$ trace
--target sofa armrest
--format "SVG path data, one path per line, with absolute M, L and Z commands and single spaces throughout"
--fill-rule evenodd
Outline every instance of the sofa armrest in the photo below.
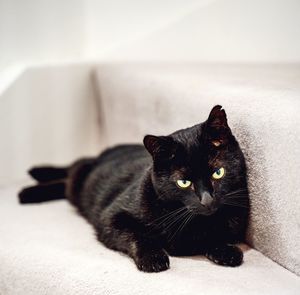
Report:
M 0 173 L 0 184 L 12 182 L 25 177 L 27 169 L 32 165 L 47 163 L 56 164 L 66 164 L 80 156 L 94 154 L 101 150 L 100 132 L 101 127 L 98 123 L 98 114 L 91 76 L 91 65 L 66 65 L 64 66 L 49 66 L 27 69 L 0 97 L 0 130 L 1 134 L 0 157 L 1 166 Z

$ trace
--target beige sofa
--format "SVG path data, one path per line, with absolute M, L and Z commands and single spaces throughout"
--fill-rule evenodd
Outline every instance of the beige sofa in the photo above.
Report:
M 299 186 L 300 152 L 299 132 L 300 120 L 300 66 L 282 65 L 244 65 L 162 64 L 158 65 L 140 64 L 93 65 L 89 64 L 36 68 L 25 71 L 0 97 L 0 130 L 2 134 L 1 152 L 0 231 L 0 293 L 7 294 L 240 294 L 300 294 L 300 190 Z M 97 242 L 90 225 L 64 200 L 35 205 L 21 206 L 17 203 L 17 192 L 22 185 L 32 183 L 25 175 L 25 171 L 30 165 L 44 163 L 65 164 L 83 155 L 95 154 L 108 146 L 123 142 L 140 142 L 145 133 L 164 134 L 205 120 L 210 109 L 214 104 L 221 104 L 226 109 L 230 125 L 241 145 L 247 159 L 251 205 L 251 215 L 248 236 L 248 246 L 242 245 L 245 256 L 244 264 L 237 268 L 218 267 L 202 257 L 171 258 L 171 270 L 156 274 L 147 274 L 139 272 L 127 257 L 107 249 Z

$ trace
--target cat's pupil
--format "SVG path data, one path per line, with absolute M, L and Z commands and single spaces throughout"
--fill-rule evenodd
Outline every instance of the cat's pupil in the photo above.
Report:
M 215 172 L 219 175 L 221 174 L 221 173 L 220 169 L 219 169 Z

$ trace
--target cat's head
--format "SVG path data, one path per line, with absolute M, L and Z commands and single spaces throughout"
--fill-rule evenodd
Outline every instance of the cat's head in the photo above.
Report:
M 228 206 L 237 207 L 242 207 L 247 197 L 246 167 L 242 152 L 228 125 L 226 113 L 221 106 L 217 105 L 211 111 L 207 120 L 202 123 L 189 128 L 177 131 L 168 136 L 161 136 L 147 135 L 144 139 L 144 145 L 153 158 L 153 166 L 152 181 L 156 192 L 161 201 L 181 203 L 196 214 L 207 215 L 211 215 L 218 211 L 218 209 Z

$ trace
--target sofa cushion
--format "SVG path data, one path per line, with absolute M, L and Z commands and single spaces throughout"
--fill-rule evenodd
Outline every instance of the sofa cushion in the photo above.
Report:
M 246 294 L 278 294 L 295 295 L 299 293 L 300 285 L 300 278 L 272 261 L 260 253 L 253 249 L 243 246 L 245 258 L 242 266 L 236 268 L 220 267 L 200 256 L 179 258 L 171 257 L 171 269 L 165 272 L 148 274 L 138 271 L 132 261 L 124 255 L 105 248 L 96 239 L 92 228 L 76 211 L 71 205 L 64 200 L 32 205 L 20 205 L 17 201 L 17 192 L 22 185 L 0 188 L 0 214 L 1 218 L 0 229 L 0 293 L 8 295 L 21 294 L 73 294 L 122 294 L 126 295 L 155 294 L 192 294 L 199 293 L 208 295 L 213 294 Z

